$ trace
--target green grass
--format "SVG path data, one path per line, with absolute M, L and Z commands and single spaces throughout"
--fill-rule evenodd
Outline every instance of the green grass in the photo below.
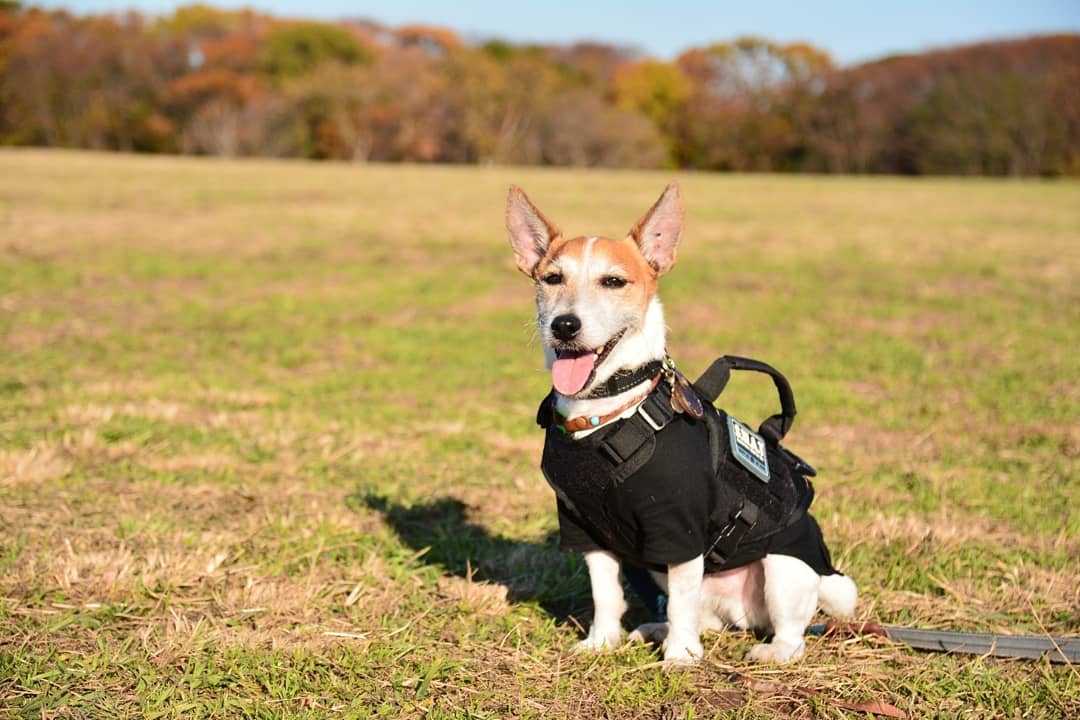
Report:
M 506 187 L 516 181 L 568 232 L 618 236 L 652 203 L 670 176 L 650 173 L 243 162 L 7 150 L 0 162 L 0 714 L 20 718 L 523 717 L 677 718 L 849 717 L 879 700 L 918 716 L 1061 718 L 1080 715 L 1080 678 L 1072 666 L 924 654 L 868 640 L 812 640 L 805 660 L 782 673 L 742 663 L 752 638 L 734 633 L 706 637 L 707 660 L 689 672 L 664 672 L 644 647 L 593 657 L 570 653 L 591 610 L 583 562 L 556 550 L 554 502 L 537 469 L 541 438 L 531 419 L 548 383 L 533 334 L 532 290 L 514 268 L 502 223 Z M 1080 185 L 1067 182 L 685 175 L 688 227 L 678 265 L 663 283 L 672 353 L 692 376 L 722 352 L 760 357 L 778 366 L 793 382 L 801 412 L 788 444 L 821 470 L 815 507 L 838 562 L 861 585 L 860 615 L 885 622 L 973 630 L 1080 635 L 1080 485 L 1075 474 L 1080 445 Z M 739 376 L 721 399 L 726 409 L 751 421 L 774 411 L 769 381 Z

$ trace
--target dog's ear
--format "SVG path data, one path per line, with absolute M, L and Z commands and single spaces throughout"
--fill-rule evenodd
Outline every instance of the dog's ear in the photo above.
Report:
M 678 186 L 672 181 L 649 211 L 636 222 L 629 234 L 636 244 L 647 262 L 660 274 L 667 272 L 674 264 L 683 226 L 684 210 Z
M 560 235 L 559 229 L 544 216 L 531 202 L 519 186 L 513 185 L 509 191 L 506 214 L 506 223 L 510 242 L 515 254 L 518 268 L 525 274 L 531 277 L 534 269 L 544 256 L 551 241 Z

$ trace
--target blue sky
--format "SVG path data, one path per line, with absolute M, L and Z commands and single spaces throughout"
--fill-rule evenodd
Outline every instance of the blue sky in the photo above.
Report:
M 464 0 L 437 2 L 433 0 L 252 0 L 248 2 L 203 0 L 220 7 L 251 7 L 281 15 L 320 18 L 370 18 L 391 25 L 423 21 L 453 28 L 468 39 L 496 37 L 518 42 L 531 41 L 567 43 L 580 40 L 595 40 L 635 46 L 652 55 L 670 60 L 684 49 L 745 34 L 755 34 L 783 42 L 806 41 L 825 49 L 840 63 L 851 63 L 891 54 L 985 39 L 1047 32 L 1080 32 L 1080 0 L 896 0 L 890 3 L 853 0 L 818 1 L 750 0 L 688 0 L 684 1 L 592 0 L 534 2 L 530 0 Z M 166 0 L 45 0 L 46 7 L 64 7 L 80 13 L 136 8 L 152 14 L 165 13 L 184 3 Z

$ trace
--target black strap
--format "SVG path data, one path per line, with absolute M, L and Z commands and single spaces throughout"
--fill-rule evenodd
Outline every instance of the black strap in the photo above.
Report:
M 618 468 L 628 460 L 660 430 L 670 423 L 675 414 L 671 404 L 671 390 L 666 381 L 661 381 L 642 403 L 633 415 L 620 423 L 618 427 L 605 438 L 599 446 L 601 453 Z M 537 424 L 546 429 L 553 425 L 554 390 L 541 403 L 538 408 L 536 420 Z
M 654 435 L 670 423 L 675 415 L 671 405 L 671 390 L 666 381 L 661 381 L 638 408 L 634 415 L 628 418 L 600 444 L 600 450 L 618 467 L 628 460 Z
M 706 552 L 704 557 L 716 566 L 722 566 L 735 554 L 741 541 L 753 528 L 757 523 L 759 512 L 759 508 L 749 500 L 745 500 L 742 506 L 731 514 L 726 524 L 722 526 L 716 538 Z
M 766 419 L 759 427 L 759 432 L 777 443 L 785 436 L 792 426 L 797 411 L 792 390 L 786 378 L 777 370 L 764 362 L 737 356 L 726 355 L 716 359 L 693 385 L 699 394 L 714 402 L 724 389 L 730 378 L 730 370 L 744 370 L 760 372 L 768 375 L 772 378 L 780 400 L 781 412 Z
M 663 364 L 660 360 L 655 360 L 633 369 L 622 368 L 618 370 L 603 383 L 595 387 L 585 398 L 592 399 L 614 396 L 627 391 L 645 382 L 652 380 L 662 370 Z
M 546 430 L 553 422 L 553 413 L 555 400 L 554 395 L 554 389 L 542 400 L 537 410 L 536 421 L 537 425 Z

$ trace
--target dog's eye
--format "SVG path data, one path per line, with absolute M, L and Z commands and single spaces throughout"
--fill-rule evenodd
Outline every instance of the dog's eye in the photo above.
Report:
M 562 284 L 563 280 L 563 276 L 561 273 L 553 272 L 547 274 L 542 277 L 543 282 L 549 285 L 557 285 Z
M 605 276 L 601 281 L 601 285 L 606 288 L 613 289 L 618 289 L 623 287 L 628 283 L 625 279 L 615 276 Z

